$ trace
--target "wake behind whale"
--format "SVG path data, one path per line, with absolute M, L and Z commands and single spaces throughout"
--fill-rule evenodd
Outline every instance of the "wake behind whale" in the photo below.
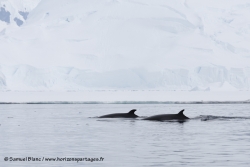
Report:
M 237 117 L 222 116 L 207 115 L 201 115 L 192 119 L 200 119 L 202 121 L 218 120 L 231 120 L 240 119 L 238 120 L 246 119 L 250 119 L 250 117 L 239 117 L 235 116 Z

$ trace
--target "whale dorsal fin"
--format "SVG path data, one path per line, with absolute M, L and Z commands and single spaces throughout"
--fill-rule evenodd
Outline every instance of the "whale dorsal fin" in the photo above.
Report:
M 179 115 L 185 115 L 183 114 L 184 110 L 185 109 L 181 110 L 178 114 Z
M 135 114 L 133 113 L 137 110 L 136 109 L 132 109 L 132 110 L 127 113 L 130 114 Z

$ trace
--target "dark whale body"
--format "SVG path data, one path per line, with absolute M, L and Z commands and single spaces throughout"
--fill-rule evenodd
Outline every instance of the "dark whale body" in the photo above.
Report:
M 133 113 L 137 110 L 135 109 L 132 110 L 127 113 L 117 113 L 105 115 L 98 117 L 99 118 L 134 118 L 139 117 L 135 114 Z
M 181 110 L 178 114 L 164 114 L 151 116 L 144 119 L 142 120 L 151 120 L 158 121 L 173 120 L 185 120 L 190 118 L 187 117 L 183 114 L 184 110 L 185 109 Z

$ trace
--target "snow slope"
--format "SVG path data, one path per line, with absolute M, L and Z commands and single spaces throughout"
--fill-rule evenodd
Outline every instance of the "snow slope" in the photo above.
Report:
M 250 4 L 249 0 L 212 0 L 208 1 L 190 0 L 100 0 L 0 0 L 0 40 L 0 90 L 21 91 L 49 91 L 68 90 L 73 91 L 80 90 L 99 89 L 103 90 L 110 89 L 128 90 L 135 89 L 208 91 L 225 91 L 250 90 Z M 6 23 L 6 12 L 10 12 L 10 21 Z M 15 18 L 19 19 L 24 23 L 19 26 Z M 28 14 L 26 19 L 21 12 Z

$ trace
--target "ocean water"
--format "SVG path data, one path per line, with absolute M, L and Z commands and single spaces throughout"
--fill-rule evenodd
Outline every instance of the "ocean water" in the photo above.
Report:
M 126 167 L 139 166 L 195 166 L 199 167 L 224 166 L 234 166 L 250 167 L 250 104 L 10 104 L 0 105 L 0 166 L 8 167 L 11 166 L 65 166 L 69 167 L 78 166 L 122 166 Z M 141 120 L 144 117 L 159 114 L 165 114 L 178 113 L 181 109 L 185 109 L 184 114 L 192 119 L 182 123 L 175 121 L 160 122 Z M 127 112 L 132 109 L 137 109 L 136 114 L 142 117 L 135 119 L 101 119 L 95 117 L 106 114 L 113 113 Z

